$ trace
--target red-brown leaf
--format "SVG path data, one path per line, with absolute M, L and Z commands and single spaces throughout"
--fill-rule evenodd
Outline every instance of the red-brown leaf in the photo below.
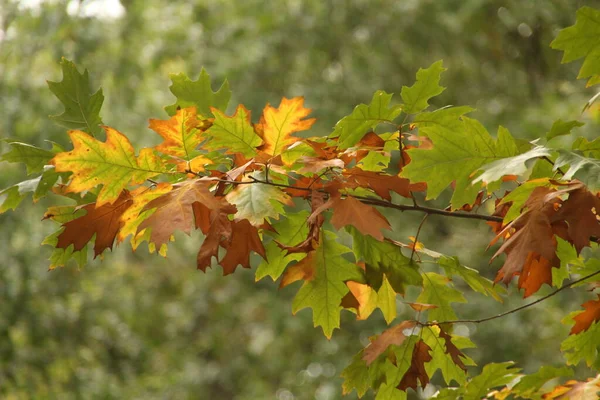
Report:
M 116 201 L 112 204 L 106 203 L 97 208 L 95 204 L 89 204 L 82 207 L 82 209 L 86 210 L 86 214 L 78 218 L 63 224 L 64 230 L 58 237 L 58 241 L 56 247 L 65 249 L 72 244 L 75 251 L 81 250 L 92 238 L 95 234 L 94 255 L 95 257 L 102 253 L 106 248 L 112 249 L 115 238 L 120 229 L 124 223 L 121 218 L 124 212 L 130 207 L 133 202 L 129 191 L 123 190 Z
M 420 381 L 421 387 L 425 387 L 429 382 L 429 377 L 425 369 L 425 363 L 431 361 L 432 357 L 430 354 L 431 349 L 424 341 L 420 340 L 415 344 L 411 360 L 411 364 L 408 370 L 403 377 L 397 388 L 404 391 L 409 388 L 417 389 L 417 381 Z

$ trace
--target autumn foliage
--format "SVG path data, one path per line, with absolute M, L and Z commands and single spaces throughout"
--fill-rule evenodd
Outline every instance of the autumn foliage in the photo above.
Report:
M 541 389 L 546 380 L 567 375 L 562 368 L 524 377 L 511 363 L 489 364 L 479 376 L 469 377 L 471 340 L 454 334 L 452 326 L 460 321 L 451 304 L 467 301 L 452 281 L 461 278 L 471 289 L 502 302 L 503 286 L 515 283 L 527 298 L 547 285 L 557 291 L 586 283 L 597 283 L 600 270 L 598 259 L 590 256 L 600 241 L 600 139 L 575 138 L 571 131 L 582 123 L 557 121 L 542 141 L 523 143 L 501 126 L 494 138 L 480 122 L 467 116 L 470 106 L 446 107 L 428 111 L 430 100 L 446 89 L 439 84 L 444 69 L 441 61 L 418 71 L 414 85 L 402 87 L 399 104 L 392 102 L 392 95 L 378 90 L 369 104 L 358 105 L 351 114 L 341 119 L 328 136 L 309 136 L 315 120 L 301 97 L 283 98 L 278 105 L 267 104 L 256 119 L 243 104 L 227 114 L 230 94 L 227 83 L 215 92 L 204 70 L 196 82 L 175 74 L 171 90 L 178 100 L 166 109 L 168 117 L 150 119 L 149 128 L 162 138 L 161 144 L 136 151 L 126 134 L 104 124 L 101 119 L 102 91 L 91 93 L 87 72 L 81 74 L 71 61 L 62 60 L 63 81 L 48 83 L 66 109 L 53 119 L 67 127 L 70 145 L 49 150 L 11 141 L 12 150 L 1 157 L 4 161 L 25 163 L 29 172 L 40 176 L 0 191 L 0 212 L 15 208 L 29 192 L 35 200 L 49 194 L 66 198 L 71 204 L 50 207 L 42 218 L 58 222 L 58 230 L 43 242 L 54 247 L 49 268 L 61 267 L 73 259 L 81 266 L 87 262 L 87 248 L 92 246 L 94 258 L 128 240 L 134 251 L 145 242 L 149 250 L 165 256 L 176 233 L 199 230 L 204 238 L 198 247 L 196 267 L 201 270 L 219 266 L 227 276 L 239 267 L 251 269 L 257 259 L 256 280 L 269 276 L 282 287 L 301 282 L 292 306 L 293 312 L 310 307 L 314 322 L 329 338 L 340 325 L 340 311 L 348 310 L 364 321 L 378 308 L 392 327 L 373 338 L 343 373 L 345 393 L 355 389 L 359 396 L 373 388 L 379 398 L 405 399 L 407 390 L 425 387 L 438 369 L 447 385 L 458 386 L 441 390 L 437 397 L 478 399 L 486 396 L 560 399 L 600 390 L 597 377 L 585 382 L 567 382 L 546 393 Z M 407 211 L 429 215 L 485 221 L 489 224 L 489 242 L 497 250 L 489 259 L 501 258 L 503 262 L 493 283 L 455 258 L 438 253 L 419 242 L 420 225 L 408 244 L 392 239 L 389 213 Z M 562 347 L 569 365 L 583 362 L 599 368 L 600 300 L 594 297 L 570 317 L 574 324 Z M 574 49 L 574 42 L 589 37 L 587 17 L 600 19 L 598 10 L 581 8 L 576 26 L 563 30 L 551 45 L 566 52 L 564 62 L 586 56 L 580 77 L 591 77 L 588 84 L 600 83 L 600 70 L 590 48 L 586 54 Z M 397 295 L 404 296 L 409 285 L 418 289 L 419 295 L 407 302 L 415 313 L 414 319 L 395 323 Z M 571 148 L 556 147 L 552 140 L 557 136 L 573 138 Z M 450 199 L 446 207 L 436 208 L 437 199 Z M 596 24 L 594 40 L 600 43 L 600 25 Z

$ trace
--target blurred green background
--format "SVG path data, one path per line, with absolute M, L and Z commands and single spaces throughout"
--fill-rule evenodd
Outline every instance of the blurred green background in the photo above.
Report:
M 473 116 L 481 120 L 493 134 L 501 123 L 516 136 L 530 140 L 543 136 L 554 120 L 582 118 L 588 125 L 578 131 L 592 135 L 598 119 L 592 111 L 580 116 L 581 107 L 594 93 L 575 79 L 579 64 L 560 65 L 561 54 L 548 47 L 560 28 L 573 24 L 576 10 L 583 5 L 600 6 L 600 1 L 438 0 L 245 0 L 86 0 L 0 0 L 0 137 L 16 139 L 48 148 L 47 139 L 67 146 L 65 131 L 46 117 L 61 112 L 61 106 L 47 88 L 46 80 L 61 80 L 58 62 L 63 56 L 90 70 L 94 89 L 102 85 L 106 98 L 101 115 L 105 123 L 127 134 L 137 146 L 158 144 L 160 138 L 147 128 L 147 118 L 167 118 L 162 106 L 172 103 L 168 73 L 186 72 L 194 80 L 204 66 L 218 84 L 227 77 L 234 93 L 230 107 L 243 102 L 257 117 L 267 101 L 278 105 L 280 98 L 302 95 L 318 120 L 312 134 L 324 135 L 358 103 L 368 102 L 377 88 L 398 94 L 402 86 L 412 84 L 416 70 L 442 58 L 447 69 L 441 84 L 448 89 L 432 102 L 436 106 L 468 104 L 477 108 Z M 343 314 L 342 327 L 329 341 L 313 326 L 310 310 L 291 315 L 291 302 L 296 286 L 280 291 L 269 281 L 254 282 L 253 271 L 244 270 L 223 278 L 219 268 L 204 274 L 193 269 L 201 235 L 179 235 L 169 250 L 169 259 L 147 255 L 143 248 L 133 255 L 126 244 L 80 271 L 74 265 L 48 272 L 50 249 L 39 244 L 56 226 L 41 219 L 47 199 L 0 216 L 0 397 L 8 399 L 341 399 L 341 371 L 373 334 L 383 331 L 385 324 L 379 313 L 364 323 L 355 321 L 351 313 Z M 568 311 L 577 309 L 586 295 L 566 291 L 537 307 L 479 326 L 458 326 L 458 333 L 470 336 L 480 348 L 467 353 L 480 364 L 513 360 L 530 373 L 542 365 L 564 363 L 558 349 L 569 329 L 558 322 Z M 492 252 L 483 250 L 492 236 L 484 222 L 447 220 L 433 216 L 420 237 L 429 248 L 460 257 L 462 261 L 492 279 L 499 264 L 487 265 Z M 477 295 L 456 310 L 465 319 L 490 315 L 524 303 L 513 286 L 504 305 Z M 387 214 L 395 227 L 394 238 L 404 241 L 414 233 L 421 215 Z M 24 168 L 1 162 L 0 189 L 25 179 Z M 399 319 L 413 317 L 398 297 Z M 413 396 L 427 398 L 440 382 L 437 376 L 428 390 Z M 580 367 L 578 375 L 584 377 L 590 372 Z

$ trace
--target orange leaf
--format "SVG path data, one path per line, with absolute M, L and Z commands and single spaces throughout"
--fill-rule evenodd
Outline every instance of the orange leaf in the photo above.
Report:
M 290 99 L 284 97 L 277 109 L 268 104 L 264 109 L 260 121 L 256 126 L 257 133 L 261 136 L 265 143 L 259 148 L 271 156 L 278 156 L 288 147 L 299 139 L 291 136 L 292 133 L 309 129 L 315 121 L 315 118 L 308 119 L 304 119 L 312 110 L 303 107 L 304 97 L 297 97 Z
M 80 250 L 96 235 L 94 247 L 94 253 L 95 257 L 102 253 L 106 248 L 112 249 L 115 238 L 120 229 L 124 223 L 120 218 L 123 214 L 132 204 L 132 200 L 129 191 L 123 190 L 117 200 L 111 204 L 105 204 L 99 207 L 94 203 L 83 206 L 82 209 L 86 210 L 86 214 L 67 223 L 63 224 L 64 230 L 58 237 L 58 241 L 56 247 L 65 249 L 71 245 L 74 245 L 74 251 Z
M 401 345 L 407 337 L 404 333 L 404 331 L 415 327 L 415 321 L 403 321 L 403 322 L 386 330 L 372 341 L 369 346 L 365 348 L 363 358 L 368 366 L 372 363 L 392 345 Z
M 599 294 L 597 300 L 591 300 L 586 302 L 582 305 L 585 310 L 576 315 L 573 319 L 575 321 L 575 325 L 571 328 L 570 334 L 577 334 L 588 329 L 594 322 L 600 321 L 600 296 Z
M 178 110 L 174 116 L 167 120 L 150 119 L 148 127 L 163 137 L 164 141 L 155 148 L 164 154 L 174 156 L 190 162 L 193 158 L 192 154 L 198 145 L 204 140 L 203 133 L 199 128 L 201 122 L 197 118 L 197 114 L 196 107 L 189 107 Z
M 555 387 L 552 392 L 544 394 L 542 397 L 543 399 L 558 400 L 598 400 L 598 392 L 600 392 L 600 374 L 594 378 L 591 378 L 586 381 L 582 382 L 571 380 L 562 385 Z
M 314 276 L 315 271 L 314 270 L 315 263 L 313 260 L 315 252 L 316 251 L 312 251 L 307 254 L 307 256 L 291 267 L 287 268 L 283 276 L 280 284 L 280 288 L 285 287 L 299 280 L 310 281 Z

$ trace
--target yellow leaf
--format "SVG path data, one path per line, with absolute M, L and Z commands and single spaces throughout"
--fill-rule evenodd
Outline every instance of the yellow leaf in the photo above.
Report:
M 162 161 L 155 155 L 153 150 L 149 148 L 142 149 L 138 158 L 128 138 L 113 128 L 105 127 L 106 133 L 106 142 L 102 142 L 79 130 L 68 131 L 74 147 L 72 151 L 58 153 L 51 161 L 57 172 L 72 172 L 71 180 L 65 191 L 70 192 L 82 192 L 93 188 L 100 184 L 104 185 L 98 195 L 96 206 L 99 207 L 107 203 L 113 203 L 128 184 L 139 184 L 165 171 Z
M 189 161 L 194 158 L 193 153 L 197 146 L 204 140 L 203 133 L 199 128 L 202 122 L 197 119 L 196 107 L 189 107 L 178 110 L 174 116 L 167 120 L 150 119 L 149 123 L 149 127 L 164 138 L 164 141 L 155 148 L 160 152 Z

